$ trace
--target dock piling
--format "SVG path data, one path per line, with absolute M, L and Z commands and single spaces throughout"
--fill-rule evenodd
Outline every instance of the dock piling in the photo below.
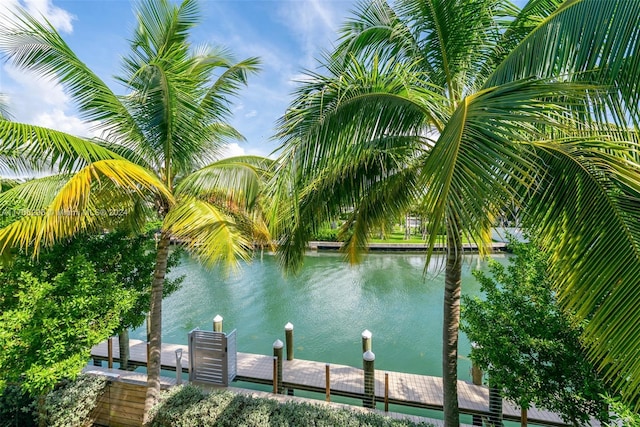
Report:
M 482 386 L 482 381 L 483 373 L 481 369 L 472 361 L 472 366 L 471 370 L 472 382 L 475 385 Z M 472 420 L 472 426 L 483 426 L 482 418 L 480 415 L 473 415 Z M 478 344 L 472 341 L 471 345 L 473 349 L 477 348 Z
M 218 314 L 218 315 L 215 316 L 213 320 L 213 331 L 216 332 L 223 332 L 223 317 Z
M 290 361 L 294 359 L 294 338 L 293 333 L 294 327 L 292 323 L 289 322 L 284 326 L 285 332 L 286 350 L 287 360 Z
M 148 312 L 146 315 L 146 352 L 147 356 L 146 360 L 147 366 L 148 366 L 150 359 L 150 342 L 151 338 L 150 331 L 150 315 Z
M 281 340 L 277 339 L 273 344 L 273 354 L 276 359 L 276 370 L 277 386 L 273 388 L 276 389 L 278 394 L 283 394 L 284 390 L 283 389 L 283 349 L 284 345 Z
M 387 412 L 389 411 L 389 373 L 385 371 L 385 377 L 384 404 L 384 411 Z
M 176 360 L 176 384 L 181 386 L 182 382 L 182 367 L 181 363 L 182 355 L 182 349 L 181 348 L 175 350 Z
M 369 330 L 365 329 L 362 333 L 362 349 L 363 353 L 367 352 L 368 351 L 372 351 L 372 334 Z
M 278 394 L 278 383 L 277 379 L 278 375 L 278 367 L 277 369 L 278 364 L 278 360 L 277 356 L 273 356 L 273 392 L 274 394 Z
M 366 351 L 363 355 L 364 381 L 364 393 L 363 406 L 366 408 L 375 408 L 375 368 L 374 370 L 375 354 L 370 351 Z
M 331 400 L 330 395 L 330 365 L 328 362 L 325 366 L 325 392 L 326 398 L 324 399 L 328 402 L 332 401 Z
M 112 337 L 109 337 L 108 340 L 108 368 L 111 369 L 113 368 L 113 346 Z

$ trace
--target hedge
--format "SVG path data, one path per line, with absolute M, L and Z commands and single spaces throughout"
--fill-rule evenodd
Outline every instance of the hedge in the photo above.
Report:
M 152 410 L 150 427 L 205 427 L 209 426 L 224 427 L 291 427 L 295 426 L 326 427 L 340 426 L 349 427 L 395 427 L 430 426 L 430 424 L 417 423 L 407 420 L 393 419 L 372 413 L 364 413 L 342 409 L 337 409 L 326 406 L 291 401 L 283 403 L 267 398 L 259 398 L 223 391 L 208 393 L 194 386 L 187 385 L 173 388 L 162 394 L 160 403 Z

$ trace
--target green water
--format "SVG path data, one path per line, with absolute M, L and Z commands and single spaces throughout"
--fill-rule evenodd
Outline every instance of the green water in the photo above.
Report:
M 277 339 L 284 341 L 284 326 L 288 321 L 294 324 L 295 358 L 361 367 L 362 363 L 361 334 L 366 328 L 372 332 L 376 369 L 441 376 L 443 275 L 441 271 L 443 258 L 435 257 L 424 275 L 425 258 L 423 254 L 392 253 L 366 255 L 359 266 L 349 266 L 338 253 L 314 253 L 306 256 L 303 270 L 295 277 L 284 277 L 273 256 L 266 255 L 242 266 L 236 274 L 226 276 L 218 270 L 207 270 L 187 256 L 172 275 L 187 275 L 182 288 L 163 302 L 163 342 L 187 344 L 187 333 L 196 327 L 211 330 L 213 317 L 217 314 L 224 316 L 224 331 L 238 330 L 238 351 L 272 355 L 272 344 Z M 469 256 L 464 265 L 462 283 L 463 294 L 479 296 L 479 286 L 471 274 L 471 269 L 481 267 L 476 257 Z M 458 379 L 470 381 L 469 343 L 465 336 L 460 335 Z M 132 333 L 132 338 L 145 339 L 145 328 L 140 328 Z

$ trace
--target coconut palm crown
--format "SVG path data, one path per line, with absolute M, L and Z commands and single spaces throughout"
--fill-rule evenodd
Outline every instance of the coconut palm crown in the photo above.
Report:
M 446 245 L 443 345 L 443 369 L 445 424 L 458 426 L 457 384 L 457 351 L 463 236 L 477 243 L 484 254 L 491 244 L 490 231 L 497 218 L 515 207 L 530 233 L 540 237 L 552 260 L 551 275 L 564 305 L 588 322 L 583 340 L 604 378 L 612 383 L 629 402 L 636 403 L 640 394 L 640 298 L 640 172 L 637 143 L 640 67 L 640 2 L 621 0 L 531 0 L 521 9 L 503 0 L 400 0 L 390 3 L 374 0 L 361 2 L 353 17 L 343 25 L 337 47 L 323 58 L 320 72 L 308 72 L 280 123 L 279 178 L 274 189 L 280 260 L 286 268 L 295 269 L 301 264 L 303 251 L 313 232 L 341 213 L 349 216 L 341 231 L 347 256 L 356 262 L 372 230 L 390 218 L 397 218 L 412 206 L 419 206 L 428 221 L 430 254 L 441 235 Z
M 138 24 L 131 39 L 131 51 L 123 60 L 122 74 L 115 79 L 124 87 L 124 95 L 116 94 L 76 56 L 51 25 L 41 23 L 24 12 L 5 20 L 0 32 L 0 50 L 5 60 L 15 66 L 58 81 L 73 100 L 83 118 L 101 130 L 101 138 L 88 139 L 53 130 L 7 120 L 0 121 L 1 152 L 23 160 L 18 168 L 46 168 L 56 171 L 55 175 L 29 181 L 1 194 L 0 207 L 20 203 L 24 215 L 0 231 L 0 248 L 4 254 L 14 248 L 34 250 L 81 231 L 99 231 L 105 228 L 126 226 L 135 231 L 149 218 L 162 219 L 150 309 L 151 346 L 148 374 L 147 410 L 159 395 L 161 328 L 161 300 L 170 240 L 178 239 L 207 264 L 247 257 L 255 240 L 266 241 L 267 228 L 261 216 L 262 202 L 258 195 L 270 161 L 256 156 L 219 160 L 220 151 L 227 140 L 243 138 L 226 122 L 231 115 L 230 100 L 247 81 L 247 76 L 258 71 L 259 59 L 251 58 L 236 62 L 228 50 L 206 46 L 193 47 L 188 36 L 201 17 L 196 0 L 185 0 L 176 6 L 167 0 L 142 0 L 136 9 Z

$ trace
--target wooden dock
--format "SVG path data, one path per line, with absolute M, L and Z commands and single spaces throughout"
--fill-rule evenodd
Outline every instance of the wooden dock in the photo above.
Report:
M 377 402 L 385 402 L 385 374 L 388 374 L 388 402 L 392 404 L 438 410 L 443 410 L 442 379 L 439 377 L 375 370 L 375 394 Z M 326 363 L 295 359 L 291 361 L 283 360 L 283 387 L 289 390 L 303 390 L 325 394 L 326 390 Z M 237 352 L 237 375 L 235 380 L 268 385 L 273 385 L 273 356 Z M 330 369 L 330 395 L 364 399 L 364 375 L 362 369 L 343 365 L 331 364 Z M 487 387 L 473 385 L 463 381 L 458 381 L 458 391 L 460 413 L 484 416 L 489 416 L 489 395 Z M 189 361 L 188 346 L 173 344 L 162 344 L 161 367 L 166 370 L 176 370 L 175 350 L 182 349 L 181 367 L 183 372 L 188 372 Z M 556 413 L 531 408 L 528 412 L 528 423 L 546 426 L 568 426 Z M 146 366 L 147 353 L 145 341 L 130 340 L 130 365 L 135 366 Z M 521 409 L 503 399 L 503 416 L 505 420 L 520 421 Z M 100 364 L 108 358 L 106 341 L 92 348 L 91 355 L 95 363 Z M 119 362 L 118 339 L 113 337 L 113 362 Z M 595 419 L 592 425 L 599 426 Z

